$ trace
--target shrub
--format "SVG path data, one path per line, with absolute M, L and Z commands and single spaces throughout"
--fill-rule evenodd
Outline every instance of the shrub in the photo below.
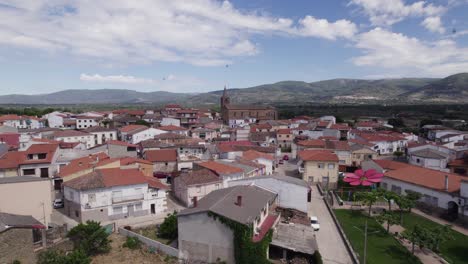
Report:
M 87 264 L 91 263 L 91 259 L 81 250 L 75 250 L 70 253 L 67 255 L 63 254 L 63 253 L 56 250 L 48 250 L 39 254 L 37 264 Z
M 164 221 L 160 226 L 157 235 L 162 238 L 170 239 L 174 239 L 176 238 L 178 234 L 177 219 L 177 212 L 174 211 L 173 213 L 165 217 Z
M 124 241 L 123 247 L 126 247 L 133 250 L 133 249 L 137 249 L 141 247 L 141 241 L 136 237 L 127 237 L 125 243 Z
M 321 255 L 319 251 L 318 250 L 314 253 L 313 257 L 314 259 L 314 263 L 317 264 L 323 264 L 322 256 Z
M 110 241 L 108 238 L 109 235 L 99 222 L 91 221 L 87 221 L 86 224 L 81 223 L 69 231 L 67 235 L 74 243 L 76 249 L 82 250 L 85 254 L 89 256 L 108 252 L 110 249 Z

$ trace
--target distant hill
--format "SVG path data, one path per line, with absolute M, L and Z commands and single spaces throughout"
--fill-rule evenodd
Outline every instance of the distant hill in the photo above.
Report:
M 66 90 L 49 94 L 33 95 L 19 95 L 15 94 L 11 95 L 0 96 L 0 104 L 104 104 L 108 103 L 119 104 L 148 103 L 162 103 L 174 101 L 181 101 L 186 99 L 193 95 L 188 94 L 159 91 L 147 93 L 130 90 L 116 89 L 103 89 L 95 90 L 77 89 L 75 90 Z
M 468 73 L 460 73 L 443 79 L 425 78 L 407 78 L 372 80 L 348 79 L 335 79 L 308 83 L 300 81 L 285 81 L 240 89 L 228 89 L 232 103 L 249 104 L 306 103 L 409 103 L 435 103 L 439 102 L 456 103 L 468 103 Z M 186 105 L 205 106 L 218 105 L 222 90 L 198 94 L 174 93 L 159 91 L 146 93 L 129 90 L 109 89 L 99 90 L 67 90 L 49 94 L 35 95 L 10 95 L 0 96 L 0 104 L 126 104 L 145 103 L 162 104 L 172 102 Z
M 459 73 L 461 74 L 456 74 L 431 83 L 415 90 L 404 94 L 401 96 L 411 100 L 417 101 L 432 102 L 440 102 L 457 103 L 461 102 L 468 103 L 468 73 Z

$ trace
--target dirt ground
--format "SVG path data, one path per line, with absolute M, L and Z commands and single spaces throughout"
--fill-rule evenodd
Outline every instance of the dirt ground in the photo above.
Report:
M 127 248 L 122 247 L 122 246 L 126 239 L 125 237 L 115 233 L 110 236 L 111 241 L 111 251 L 107 254 L 97 256 L 93 257 L 92 264 L 125 263 L 154 264 L 162 264 L 177 263 L 177 261 L 168 257 L 161 255 L 157 253 L 151 253 L 144 245 L 139 249 L 132 250 Z

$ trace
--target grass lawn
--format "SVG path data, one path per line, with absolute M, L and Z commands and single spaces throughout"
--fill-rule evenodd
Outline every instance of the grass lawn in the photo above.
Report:
M 458 232 L 451 230 L 454 239 L 446 242 L 440 245 L 440 253 L 445 259 L 451 263 L 456 264 L 468 263 L 468 237 Z M 411 229 L 413 226 L 418 225 L 423 226 L 427 228 L 433 228 L 439 225 L 439 224 L 432 221 L 421 216 L 417 215 L 413 213 L 406 213 L 403 217 L 403 227 L 406 229 Z
M 418 258 L 415 257 L 392 236 L 386 233 L 385 229 L 373 219 L 363 215 L 360 211 L 356 211 L 339 209 L 334 211 L 354 249 L 358 253 L 361 261 L 362 260 L 364 244 L 364 233 L 358 229 L 364 230 L 365 226 L 365 220 L 368 219 L 368 226 L 367 263 L 372 264 L 398 264 L 409 263 L 407 264 L 421 263 Z M 358 227 L 359 229 L 355 228 L 354 226 Z
M 157 232 L 158 228 L 157 229 L 156 225 L 153 225 L 142 228 L 141 228 L 134 230 L 134 232 L 142 235 L 153 240 L 159 241 L 160 242 L 164 244 L 170 244 L 171 240 L 163 238 L 161 238 L 157 236 Z

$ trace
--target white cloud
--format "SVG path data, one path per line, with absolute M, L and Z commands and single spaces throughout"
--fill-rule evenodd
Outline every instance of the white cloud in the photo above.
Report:
M 147 90 L 151 91 L 154 90 L 178 92 L 192 92 L 195 90 L 199 90 L 206 89 L 206 83 L 201 79 L 189 76 L 178 76 L 171 74 L 161 77 L 161 79 L 136 77 L 131 75 L 112 75 L 90 74 L 83 73 L 78 77 L 81 81 L 106 88 L 113 87 L 119 88 L 123 87 L 128 88 L 128 86 L 136 87 L 140 90 Z M 96 86 L 92 87 L 96 89 Z
M 338 38 L 351 38 L 356 31 L 356 27 L 351 21 L 341 20 L 333 22 L 308 16 L 298 21 L 287 18 L 275 17 L 253 12 L 239 11 L 229 1 L 201 0 L 140 0 L 136 1 L 116 0 L 110 1 L 106 0 L 84 1 L 60 0 L 53 1 L 41 0 L 30 1 L 6 0 L 5 4 L 10 7 L 0 6 L 0 15 L 2 22 L 0 33 L 0 45 L 8 45 L 23 48 L 30 48 L 51 51 L 65 51 L 75 55 L 127 63 L 150 63 L 154 61 L 183 62 L 197 65 L 208 66 L 229 64 L 233 58 L 240 56 L 252 56 L 260 52 L 251 39 L 254 35 L 286 35 L 323 38 L 332 40 Z
M 80 79 L 81 81 L 92 82 L 113 83 L 128 84 L 150 84 L 155 82 L 151 79 L 139 78 L 133 76 L 127 75 L 111 75 L 105 76 L 98 74 L 90 75 L 86 74 L 82 74 L 80 75 Z
M 373 25 L 384 26 L 388 26 L 401 21 L 407 17 L 419 17 L 438 16 L 446 11 L 446 7 L 442 6 L 438 6 L 431 3 L 427 3 L 426 1 L 418 1 L 411 4 L 407 4 L 402 0 L 350 0 L 349 4 L 359 6 L 364 13 L 369 16 L 370 21 Z
M 440 17 L 428 17 L 422 21 L 421 24 L 422 25 L 427 29 L 432 32 L 441 34 L 445 33 L 445 29 L 442 24 L 441 19 Z
M 420 76 L 431 76 L 440 77 L 468 70 L 468 48 L 464 48 L 458 47 L 455 41 L 448 39 L 431 42 L 426 42 L 399 33 L 395 33 L 381 28 L 376 28 L 372 30 L 361 34 L 356 37 L 356 47 L 362 50 L 363 55 L 353 58 L 352 61 L 356 66 L 368 66 L 374 69 L 377 68 L 385 69 L 388 73 L 405 75 Z
M 305 18 L 300 20 L 299 23 L 302 26 L 299 30 L 300 34 L 304 36 L 311 36 L 334 40 L 339 37 L 346 38 L 351 38 L 357 33 L 357 28 L 355 24 L 350 21 L 346 20 L 339 20 L 333 23 L 328 22 L 326 19 L 318 19 L 311 16 L 306 16 Z

